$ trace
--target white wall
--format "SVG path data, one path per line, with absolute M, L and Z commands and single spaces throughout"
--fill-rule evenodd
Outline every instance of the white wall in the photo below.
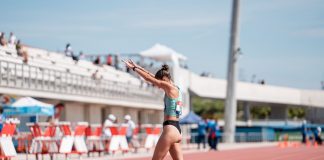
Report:
M 101 110 L 102 106 L 93 104 L 92 105 L 84 106 L 89 109 L 87 110 L 88 118 L 88 122 L 90 122 L 92 124 L 101 124 L 102 115 Z
M 85 113 L 84 104 L 75 102 L 66 102 L 65 105 L 64 109 L 65 111 L 65 117 L 64 121 L 77 122 L 83 121 L 87 120 L 85 118 Z
M 238 100 L 257 102 L 266 103 L 289 104 L 294 105 L 309 106 L 313 106 L 320 107 L 324 108 L 324 91 L 316 90 L 304 90 L 293 88 L 284 87 L 269 85 L 251 84 L 253 83 L 238 82 L 237 91 L 237 96 Z M 218 79 L 214 78 L 202 77 L 198 75 L 192 73 L 190 77 L 190 90 L 196 94 L 201 97 L 223 99 L 225 99 L 226 93 L 226 80 Z M 178 75 L 181 76 L 181 74 Z

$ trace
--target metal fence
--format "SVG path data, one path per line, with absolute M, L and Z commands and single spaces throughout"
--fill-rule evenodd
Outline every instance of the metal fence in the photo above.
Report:
M 130 101 L 143 102 L 147 102 L 157 104 L 161 104 L 162 95 L 158 89 L 151 87 L 143 87 L 129 83 L 121 82 L 117 81 L 113 81 L 102 79 L 95 79 L 90 76 L 86 76 L 48 68 L 44 67 L 38 67 L 26 64 L 19 63 L 0 60 L 0 86 L 4 87 L 20 89 L 25 89 L 37 91 L 41 91 L 84 96 L 90 97 L 117 99 Z

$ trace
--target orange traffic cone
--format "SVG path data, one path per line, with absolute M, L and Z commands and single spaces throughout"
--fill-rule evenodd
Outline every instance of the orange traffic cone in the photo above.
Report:
M 288 147 L 289 145 L 289 144 L 286 140 L 284 143 L 284 147 Z
M 292 145 L 295 149 L 296 148 L 298 147 L 298 143 L 297 142 L 293 142 Z
M 311 145 L 309 141 L 306 141 L 306 146 L 309 147 L 311 146 L 309 145 Z
M 316 141 L 315 140 L 314 147 L 314 148 L 318 148 L 318 145 Z
M 278 145 L 279 148 L 284 148 L 285 147 L 283 142 L 279 142 Z
M 298 148 L 302 145 L 301 144 L 300 142 L 296 142 L 296 148 Z

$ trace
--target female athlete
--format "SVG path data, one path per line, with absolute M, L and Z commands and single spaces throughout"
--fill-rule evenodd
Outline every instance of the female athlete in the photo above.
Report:
M 154 152 L 152 160 L 162 160 L 166 155 L 169 152 L 173 160 L 183 160 L 183 156 L 181 148 L 181 131 L 179 123 L 179 117 L 182 111 L 182 98 L 180 89 L 172 82 L 171 77 L 169 70 L 169 65 L 163 65 L 161 69 L 154 75 L 138 65 L 131 60 L 126 60 L 128 61 L 123 61 L 129 69 L 131 69 L 148 82 L 160 88 L 165 92 L 164 103 L 165 107 L 164 110 L 164 114 L 163 131 L 159 139 Z

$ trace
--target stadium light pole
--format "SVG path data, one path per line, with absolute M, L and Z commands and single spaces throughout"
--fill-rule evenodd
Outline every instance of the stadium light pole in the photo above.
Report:
M 225 118 L 224 135 L 224 139 L 225 143 L 234 143 L 235 141 L 235 133 L 237 109 L 236 91 L 237 71 L 237 63 L 238 57 L 240 53 L 239 42 L 239 29 L 238 25 L 239 21 L 239 8 L 240 0 L 233 0 L 232 13 L 230 40 L 229 55 L 228 63 L 227 82 L 227 89 L 225 107 Z

